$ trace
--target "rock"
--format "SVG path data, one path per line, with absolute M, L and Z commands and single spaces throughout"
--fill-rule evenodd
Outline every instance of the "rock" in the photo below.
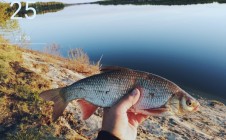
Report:
M 226 108 L 224 104 L 218 101 L 213 100 L 209 101 L 201 97 L 199 100 L 200 104 L 201 104 L 200 111 L 181 117 L 172 117 L 172 118 L 168 116 L 164 117 L 150 117 L 139 126 L 137 140 L 167 140 L 165 139 L 173 140 L 182 139 L 186 140 L 195 139 L 201 139 L 210 140 L 208 139 L 225 140 L 226 138 Z M 85 121 L 81 119 L 81 112 L 77 105 L 75 101 L 73 101 L 67 106 L 67 110 L 66 115 L 60 118 L 64 118 L 61 124 L 57 124 L 60 128 L 59 129 L 59 134 L 61 134 L 64 139 L 84 139 L 95 139 L 97 134 L 101 127 L 102 117 L 103 110 L 99 109 L 89 119 Z M 51 81 L 52 85 L 56 87 L 60 86 L 64 84 L 67 85 L 72 83 L 79 79 L 83 78 L 83 75 L 77 72 L 68 69 L 60 65 L 60 62 L 56 63 L 48 63 L 39 59 L 33 59 L 39 57 L 29 54 L 24 54 L 25 62 L 27 62 L 23 65 L 31 66 L 29 64 L 33 63 L 38 64 L 45 64 L 49 71 L 46 74 L 32 67 L 29 69 Z M 193 92 L 197 95 L 200 93 Z M 216 106 L 216 108 L 211 108 Z
M 210 106 L 215 107 L 217 105 L 222 106 L 226 106 L 224 104 L 219 101 L 213 100 L 212 99 L 209 103 Z
M 169 124 L 170 123 L 174 125 L 177 125 L 177 122 L 172 118 L 170 118 L 169 120 Z

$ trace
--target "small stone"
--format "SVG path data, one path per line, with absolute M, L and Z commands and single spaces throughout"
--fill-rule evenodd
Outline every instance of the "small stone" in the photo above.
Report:
M 219 101 L 213 100 L 212 99 L 209 103 L 210 106 L 215 107 L 217 105 L 222 106 L 226 106 L 224 104 Z
M 170 118 L 169 121 L 169 123 L 174 124 L 172 125 L 177 125 L 176 121 L 174 119 Z

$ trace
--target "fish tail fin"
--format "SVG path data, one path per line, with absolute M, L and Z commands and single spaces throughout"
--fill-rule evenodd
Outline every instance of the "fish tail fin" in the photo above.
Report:
M 60 93 L 60 92 L 62 88 L 58 88 L 56 89 L 48 90 L 41 93 L 40 92 L 40 97 L 47 101 L 53 101 L 54 103 L 53 112 L 52 117 L 53 121 L 56 121 L 63 112 L 66 107 L 68 104 L 68 102 L 66 102 Z

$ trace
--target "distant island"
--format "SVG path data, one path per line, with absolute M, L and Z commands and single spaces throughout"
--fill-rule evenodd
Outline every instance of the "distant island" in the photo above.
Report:
M 19 5 L 15 4 L 11 7 L 10 8 L 10 3 L 0 2 L 0 29 L 14 30 L 14 29 L 18 28 L 18 21 L 16 20 L 10 20 L 12 15 L 15 13 L 18 8 L 18 6 Z M 36 10 L 36 14 L 43 14 L 52 12 L 56 12 L 64 9 L 65 5 L 64 3 L 60 2 L 37 2 L 33 4 L 29 4 L 29 6 L 34 8 Z M 29 15 L 29 16 L 33 14 L 32 11 L 26 11 L 26 5 L 23 1 L 21 4 L 22 5 L 20 10 L 16 16 L 23 17 L 25 17 L 25 14 Z
M 184 5 L 197 4 L 214 3 L 214 2 L 221 3 L 226 3 L 226 0 L 106 0 L 104 1 L 100 1 L 94 2 L 92 3 L 103 5 L 125 5 L 129 4 L 136 5 Z
M 56 12 L 64 9 L 65 6 L 64 3 L 60 2 L 37 2 L 33 4 L 29 4 L 29 6 L 34 8 L 36 10 L 36 14 L 43 14 L 51 12 Z M 4 16 L 2 16 L 3 17 L 7 18 L 11 17 L 14 12 L 18 9 L 18 5 L 16 4 L 15 4 L 11 7 L 10 8 L 10 3 L 6 3 L 0 2 L 0 8 L 1 14 L 4 14 Z M 26 3 L 22 2 L 21 4 L 22 6 L 20 10 L 16 16 L 24 17 L 25 14 L 31 15 L 33 13 L 29 10 L 30 11 L 26 11 Z M 1 19 L 1 16 L 0 17 Z
M 56 12 L 64 9 L 65 5 L 63 3 L 59 2 L 37 2 L 33 4 L 30 4 L 30 7 L 33 7 L 35 9 L 37 14 L 43 14 L 51 12 Z M 22 3 L 22 7 L 19 13 L 18 12 L 18 16 L 22 17 L 26 14 L 25 13 L 29 15 L 30 13 L 25 10 L 26 5 L 23 1 Z M 13 6 L 13 8 L 9 8 L 8 12 L 9 10 L 9 12 L 14 11 L 17 9 L 17 6 Z

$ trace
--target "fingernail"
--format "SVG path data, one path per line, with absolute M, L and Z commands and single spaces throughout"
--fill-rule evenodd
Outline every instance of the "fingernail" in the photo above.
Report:
M 132 96 L 136 96 L 138 92 L 138 89 L 134 89 L 131 94 Z

